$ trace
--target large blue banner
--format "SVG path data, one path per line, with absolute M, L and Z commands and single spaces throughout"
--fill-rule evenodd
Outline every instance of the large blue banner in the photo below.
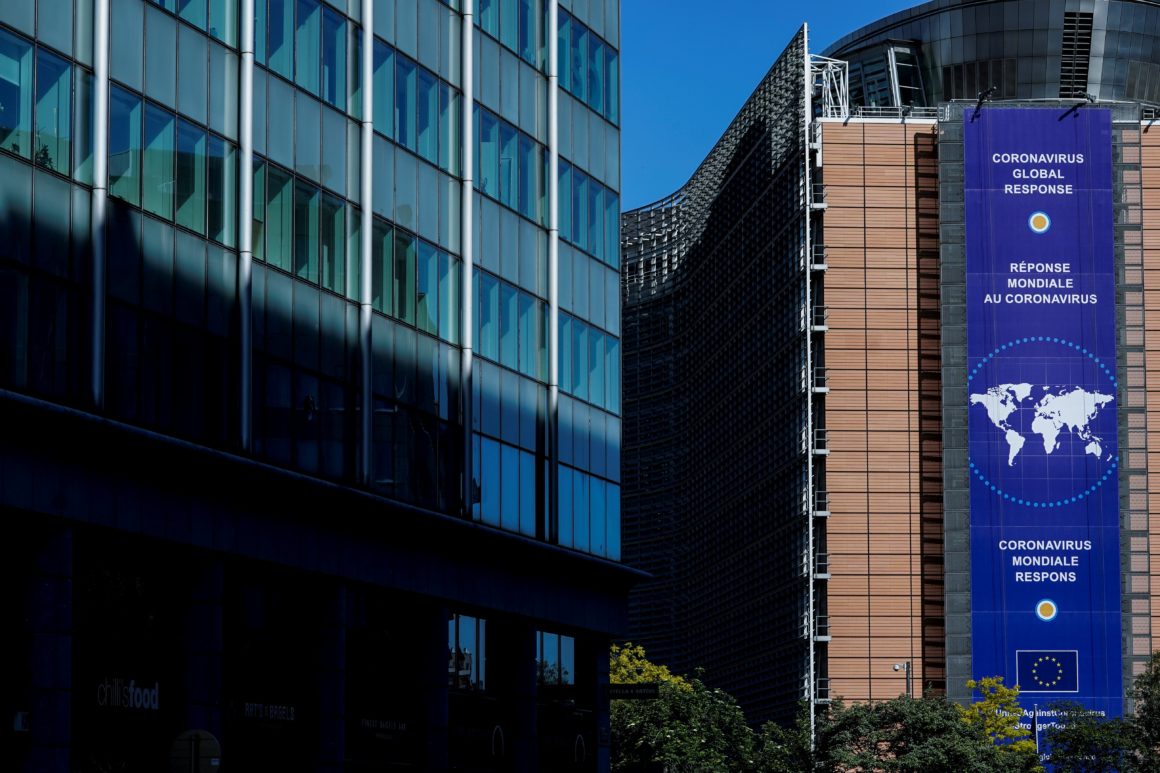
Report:
M 1024 710 L 1066 698 L 1113 717 L 1122 713 L 1122 693 L 1115 299 L 1110 111 L 1096 108 L 984 108 L 964 114 L 966 266 L 973 672 L 976 678 L 997 675 L 1020 687 Z M 1041 714 L 1040 728 L 1053 720 Z

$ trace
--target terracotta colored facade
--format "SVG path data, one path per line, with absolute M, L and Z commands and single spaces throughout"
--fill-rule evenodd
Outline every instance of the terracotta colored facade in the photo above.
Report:
M 829 311 L 824 360 L 830 389 L 824 404 L 830 451 L 825 467 L 831 514 L 826 525 L 831 578 L 827 586 L 831 639 L 827 650 L 832 695 L 849 700 L 885 700 L 905 691 L 905 674 L 893 665 L 910 662 L 913 694 L 946 684 L 942 634 L 942 534 L 938 496 L 941 485 L 939 442 L 937 159 L 934 122 L 848 122 L 822 122 L 822 174 L 827 202 L 823 238 L 828 268 L 824 277 L 824 301 Z

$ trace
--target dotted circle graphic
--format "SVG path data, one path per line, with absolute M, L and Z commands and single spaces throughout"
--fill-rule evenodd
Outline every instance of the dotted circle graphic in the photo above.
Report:
M 1113 458 L 1108 470 L 1093 484 L 1084 490 L 1072 496 L 1055 500 L 1039 501 L 1018 497 L 1005 492 L 986 477 L 973 461 L 969 461 L 970 472 L 981 481 L 986 488 L 1011 503 L 1034 508 L 1051 508 L 1076 503 L 1095 493 L 1106 482 L 1113 476 L 1118 467 L 1119 455 Z M 1014 339 L 1002 344 L 980 360 L 967 375 L 968 385 L 996 355 L 1022 345 L 1033 343 L 1055 343 L 1074 350 L 1090 359 L 1096 364 L 1115 390 L 1117 385 L 1114 372 L 1093 353 L 1079 344 L 1062 338 L 1049 336 L 1028 336 Z

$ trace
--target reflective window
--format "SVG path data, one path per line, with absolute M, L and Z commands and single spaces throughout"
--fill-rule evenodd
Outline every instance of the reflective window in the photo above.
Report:
M 67 174 L 70 168 L 71 101 L 71 67 L 67 61 L 41 49 L 37 55 L 37 76 L 34 154 L 33 160 L 37 165 Z M 0 96 L 0 105 L 6 104 Z
M 207 91 L 208 41 L 204 36 L 193 30 L 179 25 L 178 70 L 178 111 L 183 113 L 201 123 L 207 123 Z
M 415 121 L 417 89 L 417 73 L 415 64 L 401 55 L 397 55 L 396 81 L 395 120 L 396 141 L 414 152 L 416 149 Z
M 37 0 L 36 4 L 38 8 L 37 13 L 39 20 L 37 36 L 41 42 L 46 43 L 67 54 L 72 53 L 74 25 L 73 21 L 73 4 L 71 0 Z M 85 17 L 83 10 L 78 16 Z M 4 12 L 0 12 L 0 17 L 4 16 Z
M 294 228 L 293 180 L 291 175 L 272 165 L 267 165 L 266 187 L 267 191 L 266 240 L 266 259 L 269 264 L 287 271 L 291 271 L 292 247 Z
M 111 19 L 115 19 L 116 23 L 110 23 L 110 47 L 109 56 L 110 76 L 139 91 L 142 86 L 142 70 L 143 62 L 142 49 L 144 4 L 138 0 L 112 0 L 109 11 Z
M 347 83 L 347 54 L 346 47 L 347 39 L 345 19 L 341 15 L 328 8 L 324 10 L 322 32 L 322 52 L 321 95 L 323 99 L 341 110 L 346 109 Z
M 144 75 L 146 95 L 157 100 L 170 107 L 176 108 L 176 70 L 173 65 L 174 57 L 177 45 L 177 23 L 174 18 L 157 9 L 146 7 L 145 70 Z
M 207 174 L 208 234 L 211 238 L 229 247 L 235 246 L 236 240 L 235 233 L 237 170 L 236 149 L 232 144 L 210 134 L 208 138 Z
M 500 0 L 479 0 L 479 4 L 477 16 L 479 26 L 486 32 L 497 38 L 499 37 L 499 12 Z
M 500 328 L 499 343 L 500 347 L 499 358 L 500 362 L 507 367 L 516 370 L 519 366 L 518 331 L 518 291 L 513 287 L 505 283 L 501 283 L 500 298 Z
M 140 204 L 140 171 L 142 142 L 141 103 L 138 97 L 116 86 L 110 86 L 109 149 L 108 171 L 110 194 L 136 205 Z
M 294 0 L 269 0 L 267 62 L 271 69 L 288 78 L 293 76 L 294 17 Z M 255 0 L 260 4 L 262 0 Z
M 206 24 L 206 0 L 176 0 L 178 14 L 181 18 L 195 26 L 201 28 L 205 28 Z
M 462 615 L 454 614 L 449 617 L 448 638 L 449 661 L 448 666 L 448 686 L 454 690 L 481 691 L 486 690 L 486 620 Z
M 588 60 L 589 56 L 588 47 L 588 29 L 574 20 L 571 27 L 571 48 L 569 84 L 571 93 L 582 101 L 586 101 L 587 94 Z
M 438 162 L 440 167 L 455 175 L 461 175 L 459 156 L 460 150 L 460 141 L 461 99 L 459 94 L 453 91 L 445 84 L 441 84 L 439 98 L 439 116 L 440 126 L 439 157 Z
M 301 180 L 295 183 L 294 204 L 294 272 L 297 277 L 313 283 L 318 282 L 319 253 L 319 217 L 320 195 L 319 190 Z
M 605 114 L 605 104 L 604 99 L 605 83 L 607 76 L 605 61 L 605 47 L 602 41 L 593 34 L 589 39 L 589 58 L 588 85 L 587 89 L 589 106 L 598 113 Z
M 415 238 L 400 231 L 396 231 L 394 258 L 395 262 L 392 280 L 394 285 L 395 314 L 397 318 L 409 324 L 415 324 L 415 276 L 417 259 Z
M 477 346 L 480 354 L 495 361 L 499 361 L 499 281 L 490 275 L 485 273 L 476 274 L 479 285 L 476 304 L 479 321 L 477 333 Z
M 313 94 L 319 94 L 319 71 L 322 16 L 321 8 L 317 0 L 297 0 L 297 14 L 295 32 L 295 81 L 303 88 Z
M 76 180 L 92 185 L 93 124 L 93 75 L 79 67 L 75 67 L 76 80 L 73 141 L 74 145 L 73 174 Z M 0 139 L 0 147 L 4 146 L 3 140 Z M 0 138 L 4 134 L 0 127 Z
M 453 344 L 458 344 L 460 340 L 460 318 L 462 301 L 460 289 L 461 279 L 460 260 L 440 250 L 439 257 L 439 293 L 440 301 L 439 336 Z
M 238 58 L 236 53 L 220 45 L 212 43 L 209 46 L 210 60 L 210 73 L 209 128 L 233 138 L 237 137 L 239 92 L 238 91 Z
M 439 256 L 435 247 L 419 239 L 417 253 L 417 266 L 418 290 L 416 308 L 417 325 L 419 329 L 437 335 L 439 326 L 438 309 L 438 286 Z
M 500 507 L 499 494 L 500 470 L 500 448 L 501 444 L 487 437 L 481 437 L 480 450 L 481 460 L 480 467 L 481 475 L 480 479 L 481 493 L 480 514 L 482 522 L 496 526 L 500 526 Z
M 313 180 L 319 180 L 321 163 L 321 103 L 303 94 L 295 94 L 295 124 L 292 133 L 289 129 L 285 130 L 295 136 L 295 170 Z
M 255 158 L 253 169 L 253 182 L 252 186 L 253 194 L 252 204 L 253 216 L 251 227 L 251 237 L 253 256 L 256 260 L 265 261 L 266 203 L 266 164 L 259 158 Z
M 175 118 L 173 114 L 147 102 L 144 115 L 144 137 L 142 201 L 143 208 L 166 219 L 172 219 L 173 215 L 175 179 Z
M 440 114 L 440 81 L 433 75 L 420 67 L 418 81 L 417 122 L 417 141 L 419 154 L 433 164 L 438 165 L 440 161 L 439 144 L 440 130 L 439 126 Z
M 392 277 L 394 237 L 392 229 L 386 222 L 375 218 L 372 229 L 372 308 L 386 314 L 394 314 Z
M 342 200 L 329 194 L 322 194 L 320 204 L 319 223 L 320 285 L 336 293 L 346 293 L 346 263 L 344 206 Z
M 573 547 L 573 472 L 571 468 L 561 465 L 559 469 L 558 479 L 559 483 L 558 500 L 558 543 L 564 547 Z
M 342 114 L 327 108 L 322 108 L 322 130 L 320 180 L 323 185 L 341 194 L 346 191 L 347 151 L 347 120 Z
M 179 121 L 177 139 L 176 209 L 177 223 L 198 233 L 205 233 L 206 194 L 205 171 L 207 152 L 206 133 L 199 128 L 184 121 Z
M 499 195 L 499 121 L 489 112 L 476 106 L 478 126 L 476 134 L 479 138 L 479 148 L 476 154 L 478 160 L 476 173 L 477 187 L 486 194 L 497 199 Z
M 619 124 L 619 66 L 617 53 L 609 49 L 607 53 L 607 92 L 606 99 L 608 119 L 615 124 Z
M 373 122 L 375 130 L 389 137 L 394 137 L 394 100 L 395 96 L 394 81 L 395 72 L 394 49 L 376 39 L 374 44 L 373 75 Z
M 33 50 L 32 45 L 0 28 L 0 103 L 5 107 L 0 113 L 0 147 L 27 158 L 31 156 L 33 87 Z
M 557 71 L 559 75 L 559 87 L 567 91 L 571 91 L 571 27 L 572 21 L 570 15 L 561 9 L 558 13 L 557 39 L 557 50 L 558 54 Z
M 518 205 L 516 195 L 518 131 L 506 122 L 500 121 L 499 181 L 499 200 L 509 208 L 516 209 Z
M 208 30 L 209 34 L 231 46 L 237 46 L 238 14 L 238 0 L 210 0 L 210 20 Z M 255 6 L 263 5 L 263 0 L 256 0 Z M 257 40 L 257 30 L 255 30 L 255 43 Z

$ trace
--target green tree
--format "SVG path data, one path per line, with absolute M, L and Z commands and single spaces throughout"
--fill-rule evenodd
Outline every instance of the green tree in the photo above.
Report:
M 1057 702 L 1050 707 L 1055 713 L 1057 724 L 1046 731 L 1046 739 L 1050 752 L 1050 761 L 1054 769 L 1060 773 L 1133 773 L 1149 769 L 1137 748 L 1137 735 L 1133 720 L 1121 718 L 1105 719 L 1077 703 Z
M 610 681 L 615 684 L 658 683 L 657 699 L 611 701 L 612 767 L 615 771 L 752 771 L 754 737 L 736 700 L 726 692 L 706 686 L 699 677 L 688 678 L 674 675 L 666 667 L 649 662 L 642 647 L 628 644 L 623 647 L 614 646 L 610 655 Z
M 622 646 L 615 644 L 611 645 L 610 660 L 610 683 L 615 684 L 670 683 L 683 690 L 692 689 L 685 678 L 671 673 L 667 666 L 653 663 L 647 659 L 643 646 L 628 642 Z
M 1153 653 L 1149 663 L 1143 672 L 1136 677 L 1130 693 L 1135 702 L 1134 731 L 1141 762 L 1141 769 L 1151 773 L 1160 772 L 1160 650 Z
M 813 755 L 808 704 L 803 704 L 800 708 L 793 725 L 787 729 L 775 722 L 768 722 L 762 727 L 757 750 L 756 769 L 762 773 L 799 773 L 813 768 Z
M 997 773 L 1030 773 L 1041 770 L 1034 749 L 1013 749 L 1010 745 L 996 746 L 981 721 L 964 722 L 961 709 L 940 696 L 929 695 L 921 699 L 904 696 L 876 704 L 858 704 L 846 707 L 838 701 L 818 716 L 816 732 L 817 769 L 828 771 L 862 770 L 889 773 L 896 771 L 993 771 Z
M 995 676 L 974 680 L 968 680 L 966 686 L 980 694 L 982 699 L 966 707 L 959 707 L 960 716 L 967 724 L 980 726 L 995 744 L 1010 742 L 1003 748 L 1021 752 L 1035 752 L 1035 741 L 1028 738 L 1030 730 L 1020 726 L 1023 709 L 1018 702 L 1019 686 L 1006 687 L 1003 683 L 1003 677 Z

